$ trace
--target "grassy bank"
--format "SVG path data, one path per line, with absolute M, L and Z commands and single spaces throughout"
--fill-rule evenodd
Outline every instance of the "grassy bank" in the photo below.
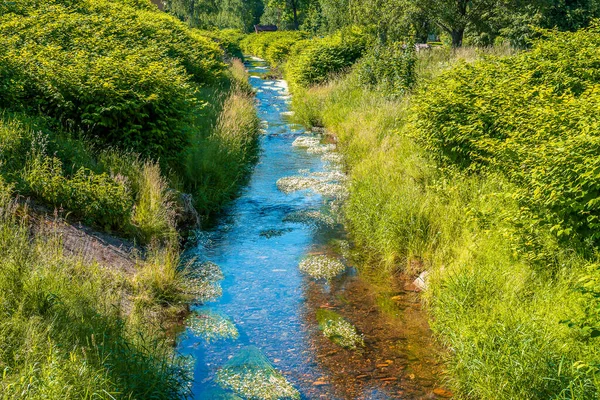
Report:
M 63 399 L 109 398 L 168 399 L 185 397 L 191 377 L 185 361 L 174 354 L 164 321 L 175 318 L 190 302 L 203 297 L 203 287 L 190 266 L 180 261 L 180 231 L 196 225 L 197 218 L 217 212 L 233 197 L 246 178 L 256 155 L 258 123 L 246 74 L 241 61 L 224 52 L 239 53 L 234 32 L 211 33 L 194 30 L 145 1 L 22 1 L 0 3 L 0 300 L 2 311 L 0 315 L 0 398 Z M 132 253 L 124 255 L 128 268 L 99 257 L 91 261 L 83 244 L 74 251 L 66 250 L 70 237 L 61 229 L 43 227 L 58 219 L 82 224 L 123 239 Z M 24 206 L 30 198 L 34 207 Z
M 388 280 L 402 271 L 416 275 L 425 269 L 431 273 L 424 296 L 434 332 L 447 349 L 448 382 L 459 398 L 538 399 L 556 398 L 583 399 L 599 397 L 599 366 L 598 262 L 596 254 L 596 170 L 597 114 L 589 110 L 598 107 L 597 28 L 575 33 L 548 33 L 529 51 L 516 54 L 508 48 L 447 50 L 418 53 L 375 47 L 344 76 L 330 76 L 327 83 L 313 87 L 295 86 L 294 109 L 299 123 L 324 126 L 336 135 L 350 176 L 350 197 L 345 207 L 346 225 L 367 261 L 364 267 Z M 396 59 L 384 68 L 376 60 Z M 287 64 L 295 62 L 293 54 Z

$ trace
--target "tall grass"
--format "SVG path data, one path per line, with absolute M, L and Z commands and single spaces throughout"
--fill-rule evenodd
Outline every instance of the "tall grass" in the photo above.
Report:
M 58 399 L 138 398 L 172 399 L 184 395 L 187 389 L 188 372 L 181 360 L 175 357 L 166 340 L 160 338 L 148 324 L 136 324 L 121 312 L 128 278 L 118 272 L 84 263 L 80 257 L 63 255 L 60 236 L 54 233 L 32 233 L 24 218 L 18 217 L 17 204 L 5 199 L 0 205 L 0 341 L 2 345 L 0 349 L 0 399 Z
M 424 269 L 430 271 L 429 287 L 424 296 L 434 332 L 447 349 L 448 382 L 459 398 L 504 399 L 596 399 L 600 390 L 597 296 L 600 274 L 596 257 L 584 258 L 577 249 L 559 241 L 546 225 L 537 223 L 524 224 L 522 216 L 527 212 L 511 194 L 515 188 L 502 173 L 491 171 L 468 172 L 449 165 L 441 166 L 427 149 L 415 121 L 413 94 L 391 100 L 363 86 L 350 74 L 326 85 L 296 90 L 293 105 L 298 121 L 308 125 L 323 125 L 337 136 L 350 178 L 349 198 L 345 206 L 346 225 L 365 257 L 364 269 L 390 280 L 400 271 L 416 274 Z M 432 52 L 418 55 L 416 70 L 418 87 L 456 63 L 470 62 L 488 54 L 508 55 L 512 51 L 505 49 L 467 50 L 456 53 Z M 420 102 L 427 102 L 427 92 L 421 92 Z
M 137 228 L 137 235 L 143 243 L 149 243 L 153 239 L 163 242 L 177 242 L 176 220 L 177 205 L 174 192 L 169 186 L 167 180 L 162 176 L 159 164 L 147 160 L 141 167 L 136 186 L 138 187 L 137 198 L 133 211 L 132 220 L 133 225 Z
M 188 189 L 195 198 L 196 208 L 201 212 L 205 214 L 217 211 L 228 201 L 235 196 L 241 184 L 247 178 L 248 173 L 257 154 L 257 142 L 259 123 L 254 105 L 254 99 L 245 88 L 240 89 L 239 85 L 234 85 L 226 98 L 222 101 L 220 111 L 214 125 L 207 136 L 201 135 L 195 137 L 186 155 L 186 169 L 185 176 Z M 243 76 L 240 63 L 234 69 L 239 76 Z

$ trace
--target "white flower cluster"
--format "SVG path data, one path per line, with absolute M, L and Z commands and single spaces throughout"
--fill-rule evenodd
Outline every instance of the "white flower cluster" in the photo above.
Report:
M 300 394 L 289 382 L 286 378 L 274 369 L 266 369 L 254 368 L 246 366 L 228 367 L 222 369 L 217 372 L 217 382 L 224 388 L 232 390 L 237 394 L 247 399 L 256 400 L 272 400 L 295 399 L 300 399 Z
M 338 318 L 336 319 L 331 319 L 326 321 L 323 326 L 323 334 L 336 343 L 344 348 L 355 349 L 359 346 L 364 346 L 364 341 L 362 335 L 359 335 L 354 326 L 342 318 Z
M 202 312 L 191 317 L 188 323 L 188 325 L 195 335 L 202 337 L 209 342 L 221 339 L 236 339 L 239 337 L 239 333 L 233 322 L 228 318 L 213 312 Z
M 342 262 L 337 259 L 324 255 L 316 255 L 314 256 L 310 256 L 301 261 L 299 265 L 299 269 L 316 279 L 325 279 L 329 280 L 343 272 L 346 268 Z

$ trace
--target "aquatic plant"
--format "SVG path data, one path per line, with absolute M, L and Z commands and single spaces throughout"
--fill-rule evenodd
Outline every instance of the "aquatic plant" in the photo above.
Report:
M 299 269 L 316 279 L 331 279 L 343 272 L 346 268 L 342 262 L 335 258 L 330 257 L 326 255 L 316 255 L 314 256 L 310 256 L 301 261 L 299 265 Z
M 203 311 L 195 314 L 188 319 L 188 325 L 189 327 L 195 335 L 202 337 L 208 342 L 223 339 L 236 339 L 239 337 L 239 333 L 234 323 L 228 318 L 218 313 L 207 311 Z
M 283 218 L 283 222 L 301 223 L 313 226 L 318 228 L 321 227 L 328 227 L 330 228 L 334 226 L 336 222 L 335 222 L 334 218 L 319 211 L 312 210 L 302 210 L 290 213 Z
M 317 185 L 313 187 L 313 190 L 320 195 L 330 197 L 342 199 L 346 198 L 348 194 L 348 191 L 344 184 L 332 183 L 322 182 Z
M 219 282 L 224 276 L 219 266 L 211 261 L 205 262 L 196 267 L 190 267 L 185 285 L 187 293 L 192 294 L 197 301 L 204 302 L 214 300 L 222 295 L 222 289 Z
M 319 180 L 315 178 L 299 176 L 291 176 L 289 177 L 280 178 L 276 183 L 279 190 L 287 194 L 300 190 L 308 189 L 318 184 Z
M 364 341 L 363 336 L 358 333 L 355 327 L 336 312 L 329 310 L 319 309 L 317 312 L 317 319 L 319 323 L 319 326 L 325 336 L 340 346 L 349 349 L 355 349 L 359 346 L 364 346 Z
M 293 230 L 290 228 L 286 228 L 284 229 L 271 229 L 265 230 L 260 232 L 259 236 L 262 237 L 269 239 L 269 238 L 281 236 Z
M 272 366 L 268 360 L 260 350 L 252 345 L 243 349 L 222 368 L 218 371 L 216 381 L 220 385 L 225 389 L 229 389 L 233 391 L 237 394 L 247 399 L 256 400 L 269 400 L 300 399 L 300 394 L 286 378 Z
M 307 148 L 317 146 L 320 144 L 320 139 L 316 137 L 310 136 L 300 136 L 296 138 L 292 144 L 293 147 Z

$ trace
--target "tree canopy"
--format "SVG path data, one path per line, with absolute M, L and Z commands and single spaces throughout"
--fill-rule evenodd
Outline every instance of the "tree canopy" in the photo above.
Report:
M 363 0 L 166 0 L 167 10 L 193 26 L 204 29 L 219 28 L 232 28 L 247 32 L 252 30 L 254 24 L 273 24 L 284 30 L 303 30 L 317 34 L 327 34 L 348 26 L 357 25 L 370 32 L 382 41 L 426 41 L 431 35 L 443 37 L 456 48 L 464 44 L 489 45 L 506 40 L 519 47 L 526 46 L 535 27 L 550 28 L 566 31 L 573 31 L 589 25 L 592 20 L 600 17 L 600 0 Z

